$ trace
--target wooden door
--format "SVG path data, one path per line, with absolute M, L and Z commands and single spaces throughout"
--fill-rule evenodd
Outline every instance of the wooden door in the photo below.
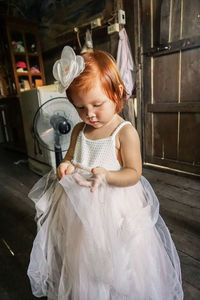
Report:
M 140 0 L 141 36 L 141 50 L 143 86 L 142 89 L 142 106 L 144 126 L 143 137 L 144 162 L 159 166 L 169 167 L 169 168 L 200 175 L 200 0 Z

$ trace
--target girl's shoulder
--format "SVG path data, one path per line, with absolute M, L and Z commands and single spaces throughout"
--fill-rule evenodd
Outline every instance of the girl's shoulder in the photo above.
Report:
M 120 143 L 132 141 L 139 142 L 139 136 L 137 131 L 133 125 L 129 122 L 125 123 L 123 122 L 124 125 L 122 125 L 117 135 L 118 135 L 118 139 Z
M 115 130 L 119 135 L 130 134 L 137 134 L 137 132 L 133 125 L 132 125 L 130 121 L 125 120 L 120 116 L 118 114 L 117 123 L 118 123 Z

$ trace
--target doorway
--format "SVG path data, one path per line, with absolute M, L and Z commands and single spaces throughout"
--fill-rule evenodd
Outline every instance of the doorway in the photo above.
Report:
M 162 168 L 168 168 L 182 172 L 200 175 L 200 0 L 195 0 L 191 1 L 183 0 L 136 0 L 138 10 L 137 21 L 138 31 L 140 34 L 140 44 L 138 48 L 138 59 L 141 63 L 141 110 L 142 114 L 143 158 L 145 164 L 153 165 Z

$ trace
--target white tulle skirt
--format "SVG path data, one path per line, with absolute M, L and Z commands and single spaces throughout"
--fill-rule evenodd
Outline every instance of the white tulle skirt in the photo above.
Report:
M 168 229 L 159 214 L 159 204 L 156 196 L 147 180 L 143 177 L 136 185 L 124 188 L 111 186 L 104 183 L 92 194 L 88 187 L 82 187 L 77 184 L 72 175 L 66 175 L 59 183 L 53 173 L 49 173 L 36 183 L 29 195 L 36 205 L 38 232 L 33 245 L 28 272 L 33 293 L 36 297 L 46 296 L 52 300 L 151 300 L 168 300 L 183 299 L 183 294 L 181 282 L 181 275 L 179 259 Z M 79 175 L 85 177 L 89 176 L 86 171 L 78 169 Z

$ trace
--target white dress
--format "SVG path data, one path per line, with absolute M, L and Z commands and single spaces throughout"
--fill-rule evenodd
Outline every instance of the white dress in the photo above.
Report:
M 166 226 L 159 214 L 159 204 L 156 196 L 147 180 L 143 176 L 138 183 L 129 187 L 115 187 L 104 182 L 95 192 L 91 193 L 88 187 L 79 186 L 71 175 L 66 175 L 59 182 L 53 173 L 49 173 L 36 183 L 29 195 L 36 205 L 38 232 L 33 245 L 28 272 L 33 293 L 36 297 L 46 296 L 51 300 L 179 300 L 183 299 L 180 264 L 176 249 Z M 110 137 L 97 140 L 89 140 L 84 135 L 84 128 L 79 134 L 74 153 L 74 163 L 78 166 L 75 172 L 88 179 L 92 174 L 87 170 L 97 166 L 101 166 L 111 170 L 120 170 L 120 165 L 116 157 L 115 138 L 117 132 L 128 123 L 124 121 Z

